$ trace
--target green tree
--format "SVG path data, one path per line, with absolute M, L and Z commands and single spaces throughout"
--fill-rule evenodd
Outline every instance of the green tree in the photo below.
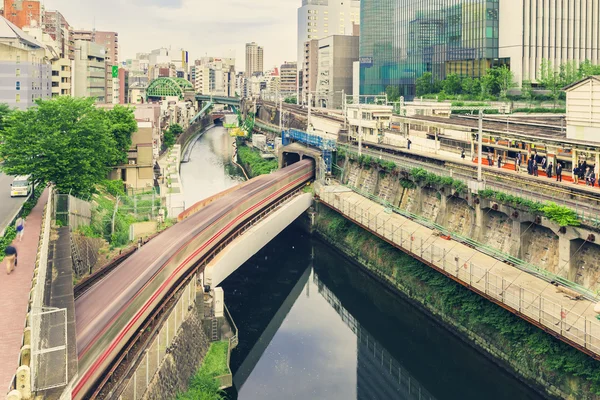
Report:
M 552 65 L 551 61 L 545 59 L 541 61 L 540 70 L 540 77 L 539 82 L 543 85 L 545 89 L 551 91 L 551 96 L 554 100 L 554 106 L 556 109 L 556 103 L 560 95 L 562 86 L 561 85 L 561 80 L 559 74 Z
M 84 195 L 92 193 L 95 185 L 105 179 L 110 169 L 109 165 L 114 159 L 116 143 L 110 129 L 110 123 L 104 111 L 97 109 L 94 105 L 94 99 L 71 98 L 62 96 L 49 100 L 36 100 L 36 106 L 24 111 L 15 111 L 8 117 L 8 126 L 0 135 L 0 158 L 5 160 L 2 168 L 8 175 L 25 175 L 30 174 L 36 179 L 54 183 L 59 190 L 65 192 L 71 191 L 76 195 Z
M 579 70 L 576 65 L 575 61 L 568 61 L 560 65 L 560 70 L 559 74 L 560 82 L 560 86 L 563 87 L 567 86 L 579 80 L 580 78 L 579 74 Z
M 0 132 L 4 130 L 6 125 L 6 122 L 12 111 L 8 105 L 6 104 L 0 104 Z
M 284 99 L 284 102 L 290 104 L 297 104 L 297 97 L 295 96 L 291 96 Z
M 425 72 L 422 76 L 416 79 L 416 96 L 420 96 L 428 94 L 433 93 L 433 77 L 431 72 Z
M 581 63 L 578 69 L 578 78 L 581 79 L 594 75 L 600 75 L 600 66 L 598 65 L 594 65 L 590 62 L 591 61 L 586 59 L 583 63 Z
M 491 95 L 496 81 L 495 82 L 495 77 L 490 72 L 489 74 L 489 69 L 487 74 L 481 77 L 479 81 L 480 83 L 480 95 L 482 99 L 486 99 L 487 98 Z
M 171 148 L 176 142 L 176 138 L 174 134 L 172 133 L 170 129 L 168 129 L 164 131 L 164 134 L 163 143 L 166 148 Z
M 478 79 L 467 76 L 467 77 L 463 78 L 461 82 L 461 87 L 462 93 L 472 95 L 478 95 L 480 92 L 480 83 Z
M 113 165 L 123 164 L 127 162 L 127 153 L 130 148 L 132 143 L 131 136 L 138 129 L 134 114 L 134 109 L 120 105 L 116 105 L 113 109 L 106 111 L 106 117 L 109 123 L 110 131 L 115 141 L 116 145 L 114 154 L 114 158 L 111 163 Z
M 393 85 L 389 85 L 386 87 L 386 91 L 387 97 L 389 102 L 395 102 L 399 101 L 400 97 L 400 90 L 398 86 Z
M 505 65 L 497 69 L 498 73 L 498 84 L 500 92 L 500 98 L 507 99 L 508 90 L 515 86 L 514 75 L 512 71 Z
M 444 92 L 450 95 L 455 95 L 460 93 L 462 88 L 461 85 L 461 78 L 456 74 L 449 74 L 446 78 L 442 83 L 442 87 Z
M 174 136 L 178 136 L 184 132 L 183 128 L 178 124 L 174 124 L 170 126 L 170 131 Z
M 525 79 L 522 83 L 521 94 L 528 104 L 530 106 L 533 98 L 533 90 L 532 86 L 531 81 Z

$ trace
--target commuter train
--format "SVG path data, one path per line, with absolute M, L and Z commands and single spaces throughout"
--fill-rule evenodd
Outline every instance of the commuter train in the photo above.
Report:
M 304 160 L 276 172 L 255 178 L 200 210 L 194 215 L 169 228 L 135 253 L 116 269 L 77 299 L 75 304 L 77 345 L 79 365 L 79 378 L 72 392 L 72 399 L 85 399 L 94 387 L 149 316 L 189 270 L 238 227 L 283 196 L 314 178 L 314 161 Z

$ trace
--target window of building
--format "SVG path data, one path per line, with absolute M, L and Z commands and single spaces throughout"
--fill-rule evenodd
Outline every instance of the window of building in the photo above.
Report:
M 16 58 L 16 63 L 20 63 L 20 55 L 17 55 Z
M 16 90 L 20 90 L 21 87 L 20 82 L 21 81 L 17 81 L 16 84 Z
M 19 103 L 21 99 L 21 97 L 20 93 L 17 93 L 15 96 L 15 102 Z
M 21 74 L 21 71 L 18 67 L 15 72 L 15 74 L 18 78 Z

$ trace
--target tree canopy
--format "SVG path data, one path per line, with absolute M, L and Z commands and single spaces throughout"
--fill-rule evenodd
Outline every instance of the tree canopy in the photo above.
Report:
M 390 85 L 386 87 L 386 92 L 388 101 L 391 102 L 396 102 L 400 100 L 400 89 L 398 86 Z
M 84 195 L 92 193 L 95 185 L 106 178 L 111 166 L 119 164 L 126 159 L 126 153 L 131 143 L 131 135 L 137 128 L 132 109 L 121 107 L 108 111 L 96 108 L 93 99 L 59 97 L 49 100 L 36 100 L 36 106 L 24 111 L 13 111 L 6 119 L 6 126 L 0 133 L 0 158 L 4 159 L 3 170 L 10 175 L 32 175 L 34 179 L 55 183 L 59 191 L 70 192 L 76 195 Z

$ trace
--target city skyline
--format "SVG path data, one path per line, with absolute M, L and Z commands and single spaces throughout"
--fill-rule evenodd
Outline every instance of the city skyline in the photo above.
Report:
M 297 31 L 295 24 L 298 7 L 302 4 L 299 0 L 281 0 L 275 3 L 264 0 L 258 0 L 252 3 L 235 0 L 224 0 L 217 3 L 200 4 L 193 0 L 129 0 L 125 1 L 109 0 L 101 3 L 90 0 L 82 0 L 75 3 L 69 0 L 43 0 L 45 10 L 59 10 L 73 27 L 118 32 L 120 44 L 120 62 L 130 58 L 135 58 L 136 53 L 148 52 L 159 47 L 183 48 L 190 53 L 190 59 L 195 59 L 203 56 L 236 57 L 236 71 L 243 71 L 245 67 L 245 44 L 250 41 L 260 43 L 265 49 L 265 69 L 269 69 L 282 63 L 287 60 L 295 60 L 297 50 L 295 46 Z M 203 25 L 204 29 L 194 28 Z M 221 15 L 220 19 L 214 16 Z

